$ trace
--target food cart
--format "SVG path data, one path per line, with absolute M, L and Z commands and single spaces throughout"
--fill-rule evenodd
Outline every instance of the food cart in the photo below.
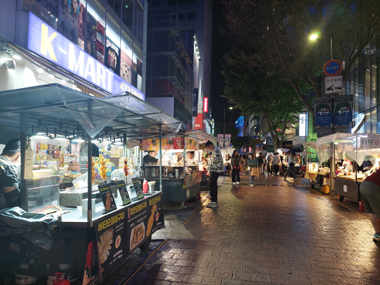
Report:
M 163 151 L 162 162 L 163 176 L 162 174 L 163 192 L 163 202 L 182 202 L 182 207 L 185 207 L 184 202 L 200 194 L 201 188 L 201 184 L 205 179 L 206 171 L 202 159 L 202 150 L 199 149 L 199 143 L 216 138 L 200 130 L 185 132 L 180 135 L 166 137 L 162 138 L 162 147 Z M 148 180 L 154 181 L 159 179 L 158 172 L 158 166 L 154 163 L 143 165 L 143 159 L 141 159 L 141 181 Z M 156 139 L 146 139 L 140 141 L 140 150 L 142 153 L 141 158 L 149 154 L 146 152 L 157 151 L 157 146 Z M 190 152 L 195 156 L 189 160 L 187 155 Z
M 57 84 L 50 84 L 41 86 L 0 92 L 1 107 L 0 118 L 1 143 L 5 144 L 10 139 L 19 137 L 21 141 L 21 207 L 28 215 L 45 214 L 55 221 L 54 232 L 45 235 L 52 234 L 49 246 L 44 248 L 26 240 L 22 235 L 1 236 L 0 249 L 0 274 L 20 274 L 28 276 L 52 276 L 57 272 L 63 272 L 68 275 L 83 278 L 85 284 L 97 276 L 101 280 L 103 275 L 121 258 L 139 247 L 148 247 L 152 233 L 164 226 L 162 202 L 162 185 L 161 180 L 158 188 L 148 194 L 143 194 L 139 182 L 129 178 L 129 167 L 126 155 L 128 140 L 139 140 L 150 136 L 159 137 L 158 143 L 161 147 L 161 137 L 175 132 L 180 122 L 132 95 L 125 93 L 104 98 L 95 98 Z M 98 146 L 105 141 L 122 144 L 122 149 L 114 148 L 121 170 L 112 168 L 111 161 L 107 158 L 110 150 Z M 117 179 L 111 180 L 114 171 L 118 171 Z M 93 152 L 99 152 L 99 157 L 93 157 Z M 101 164 L 95 172 L 95 164 Z M 57 219 L 52 212 L 59 214 Z M 74 187 L 65 187 L 71 183 Z M 99 145 L 94 147 L 94 140 Z M 162 168 L 158 169 L 161 177 Z M 78 180 L 68 181 L 74 177 Z M 37 136 L 44 136 L 43 140 Z
M 316 180 L 323 186 L 327 186 L 337 194 L 342 202 L 345 197 L 355 202 L 360 201 L 360 183 L 369 175 L 379 167 L 380 135 L 376 134 L 366 133 L 353 134 L 337 133 L 326 137 L 318 138 L 316 143 L 316 147 L 319 163 L 308 163 L 308 171 L 307 175 L 310 180 Z

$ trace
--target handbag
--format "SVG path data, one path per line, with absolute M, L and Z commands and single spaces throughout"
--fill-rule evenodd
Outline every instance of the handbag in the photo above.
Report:
M 251 175 L 254 176 L 259 176 L 260 174 L 260 169 L 257 167 L 252 167 L 251 170 Z

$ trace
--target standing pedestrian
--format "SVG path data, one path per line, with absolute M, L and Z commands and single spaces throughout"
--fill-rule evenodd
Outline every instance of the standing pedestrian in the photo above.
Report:
M 278 152 L 276 152 L 273 157 L 272 162 L 272 174 L 273 172 L 276 177 L 278 174 L 279 168 L 281 161 L 281 160 L 279 156 Z
M 371 221 L 373 225 L 375 232 L 373 239 L 375 241 L 380 241 L 380 169 L 379 169 L 371 175 L 362 182 L 360 186 L 360 192 L 365 206 L 365 210 L 367 213 L 371 213 Z
M 241 175 L 245 175 L 245 174 L 247 170 L 247 156 L 244 154 L 241 159 L 240 168 Z
M 268 175 L 272 173 L 272 161 L 273 157 L 272 153 L 269 153 L 268 157 L 267 155 L 267 167 Z
M 295 170 L 295 163 L 296 161 L 295 152 L 292 152 L 292 154 L 288 156 L 288 164 L 286 173 L 284 177 L 285 182 L 286 180 L 286 178 L 289 173 L 292 172 L 292 174 L 295 182 L 296 181 L 297 181 Z
M 211 141 L 207 141 L 206 146 L 206 148 L 210 150 L 211 152 L 212 150 L 210 159 L 209 157 L 208 165 L 207 169 L 210 174 L 210 188 L 211 202 L 206 206 L 210 208 L 214 208 L 218 207 L 217 200 L 217 186 L 218 188 L 217 181 L 220 174 L 220 173 L 224 171 L 222 154 L 219 148 L 215 147 L 213 143 Z
M 240 157 L 237 151 L 238 150 L 235 150 L 231 158 L 232 174 L 232 182 L 234 186 L 236 181 L 237 183 L 237 185 L 239 185 L 240 179 L 240 174 L 239 176 L 240 170 Z
M 254 178 L 253 171 L 254 171 L 253 169 L 258 167 L 258 160 L 253 157 L 255 156 L 251 153 L 250 155 L 249 153 L 248 166 L 249 167 L 250 167 L 249 173 L 250 179 L 250 186 L 253 186 Z

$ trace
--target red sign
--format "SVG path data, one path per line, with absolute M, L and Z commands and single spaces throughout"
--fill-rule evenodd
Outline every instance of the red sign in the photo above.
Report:
M 203 114 L 202 113 L 198 113 L 197 117 L 195 117 L 194 128 L 194 130 L 205 130 L 205 127 L 203 122 L 204 118 Z
M 208 112 L 208 97 L 204 97 L 203 100 L 203 112 L 206 113 Z
M 323 70 L 326 75 L 329 76 L 335 76 L 339 74 L 342 70 L 342 65 L 340 61 L 338 60 L 332 59 L 334 60 L 329 60 L 329 61 L 325 63 Z

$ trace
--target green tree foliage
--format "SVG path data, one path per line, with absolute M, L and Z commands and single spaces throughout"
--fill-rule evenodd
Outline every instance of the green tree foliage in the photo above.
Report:
M 264 114 L 269 126 L 268 129 L 262 131 L 269 131 L 273 139 L 275 147 L 280 145 L 282 141 L 286 139 L 285 131 L 289 129 L 288 126 L 297 122 L 298 118 L 293 115 L 302 111 L 303 105 L 300 99 L 298 98 L 293 89 L 287 82 L 275 76 L 271 76 L 258 71 L 257 68 L 252 67 L 247 64 L 242 53 L 232 52 L 224 56 L 224 60 L 225 64 L 222 73 L 225 79 L 225 97 L 234 105 L 241 110 L 242 114 L 249 115 L 257 115 Z
M 355 61 L 365 48 L 371 49 L 371 39 L 380 26 L 380 0 L 353 0 L 349 1 L 333 0 L 222 0 L 226 17 L 226 33 L 234 44 L 242 51 L 241 56 L 248 65 L 259 68 L 266 73 L 274 74 L 283 78 L 290 84 L 307 109 L 314 115 L 310 94 L 314 93 L 315 97 L 321 97 L 321 83 L 324 77 L 323 70 L 324 63 L 330 59 L 330 42 L 332 38 L 332 50 L 334 58 L 344 62 L 343 78 L 345 79 Z M 313 41 L 309 40 L 310 33 L 320 33 L 319 39 Z

